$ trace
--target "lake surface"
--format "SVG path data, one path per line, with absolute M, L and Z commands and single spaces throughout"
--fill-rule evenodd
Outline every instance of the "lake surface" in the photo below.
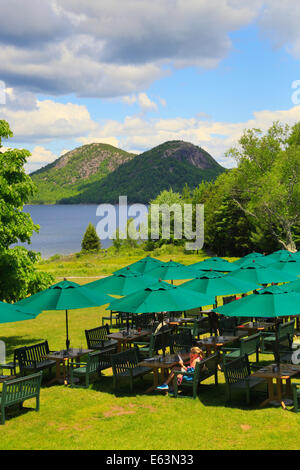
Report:
M 81 251 L 81 242 L 87 227 L 90 222 L 96 227 L 102 218 L 96 215 L 97 205 L 28 205 L 24 207 L 24 212 L 29 212 L 35 224 L 40 225 L 40 231 L 32 236 L 30 245 L 24 244 L 25 247 L 41 253 L 43 258 L 48 258 L 55 254 L 69 254 Z M 124 231 L 124 223 L 127 224 L 125 219 L 119 225 L 119 214 L 120 210 L 118 205 L 115 205 L 116 216 L 116 226 Z M 107 248 L 112 245 L 112 241 L 108 239 L 101 239 L 102 248 Z

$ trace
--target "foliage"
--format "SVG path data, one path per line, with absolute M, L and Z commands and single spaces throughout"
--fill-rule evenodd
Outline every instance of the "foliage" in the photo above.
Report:
M 30 243 L 30 239 L 33 233 L 38 231 L 39 227 L 34 224 L 29 214 L 23 212 L 23 205 L 28 202 L 34 191 L 34 185 L 30 177 L 25 173 L 24 166 L 30 153 L 26 150 L 12 149 L 8 149 L 7 151 L 0 153 L 0 274 L 0 300 L 15 301 L 25 296 L 36 292 L 51 283 L 52 277 L 47 274 L 36 271 L 36 263 L 39 259 L 38 255 L 21 247 L 10 248 L 11 245 L 20 242 L 25 242 Z M 2 138 L 8 138 L 13 136 L 8 124 L 6 121 L 0 121 L 0 147 Z
M 87 252 L 91 251 L 98 252 L 101 248 L 101 243 L 100 239 L 97 234 L 96 230 L 93 224 L 89 222 L 89 224 L 84 235 L 81 245 L 82 251 L 87 251 Z
M 160 193 L 155 199 L 150 201 L 148 220 L 148 239 L 145 243 L 145 251 L 152 251 L 164 245 L 169 245 L 169 244 L 182 246 L 184 242 L 184 239 L 179 239 L 176 235 L 176 230 L 183 234 L 183 224 L 184 202 L 183 198 L 180 193 L 175 193 L 171 188 L 169 191 L 165 190 Z M 165 231 L 170 233 L 164 233 L 164 227 L 168 230 Z M 159 214 L 156 213 L 159 205 Z
M 232 173 L 233 178 L 230 193 L 232 198 L 259 230 L 272 233 L 273 238 L 284 248 L 295 251 L 296 247 L 293 234 L 294 227 L 298 226 L 300 222 L 300 154 L 299 123 L 292 127 L 274 123 L 270 129 L 264 134 L 258 129 L 246 130 L 239 142 L 239 147 L 230 149 L 228 155 L 236 159 L 238 166 L 236 171 Z

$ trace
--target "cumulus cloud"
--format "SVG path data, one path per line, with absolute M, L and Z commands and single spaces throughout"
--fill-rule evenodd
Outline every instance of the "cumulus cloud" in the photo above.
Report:
M 13 107 L 5 106 L 1 107 L 1 117 L 9 122 L 10 126 L 14 133 L 14 140 L 18 142 L 28 142 L 45 141 L 55 139 L 69 139 L 73 137 L 77 137 L 80 131 L 81 135 L 87 132 L 92 132 L 96 127 L 96 123 L 92 120 L 86 106 L 69 103 L 63 104 L 48 100 L 41 101 L 37 100 L 35 109 L 14 109 Z
M 55 95 L 72 93 L 86 97 L 112 97 L 144 92 L 153 82 L 171 72 L 173 67 L 199 66 L 205 68 L 215 67 L 227 54 L 231 46 L 229 33 L 240 28 L 253 20 L 258 12 L 261 0 L 252 0 L 251 5 L 233 0 L 186 0 L 151 0 L 103 0 L 99 3 L 92 0 L 26 0 L 26 8 L 23 0 L 0 1 L 1 10 L 0 25 L 0 77 L 7 82 L 8 87 L 17 87 L 28 91 Z

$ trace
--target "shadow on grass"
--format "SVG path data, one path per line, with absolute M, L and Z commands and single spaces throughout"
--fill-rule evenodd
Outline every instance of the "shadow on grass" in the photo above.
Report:
M 27 346 L 45 341 L 44 339 L 36 338 L 31 338 L 33 337 L 28 338 L 20 336 L 11 336 L 7 337 L 1 337 L 1 340 L 5 343 L 6 349 L 6 356 L 8 357 L 13 356 L 13 354 L 14 350 L 18 348 L 23 346 Z
M 14 406 L 9 406 L 5 411 L 5 422 L 7 422 L 15 418 L 26 414 L 32 412 L 36 412 L 35 409 L 35 405 L 34 405 L 31 407 L 16 405 L 12 405 Z M 1 430 L 1 425 L 0 428 Z

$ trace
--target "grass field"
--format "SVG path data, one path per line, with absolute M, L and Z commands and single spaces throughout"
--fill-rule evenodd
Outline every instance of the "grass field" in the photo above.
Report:
M 31 411 L 30 407 L 35 405 L 34 400 L 25 402 L 25 409 L 21 412 L 16 408 L 8 409 L 6 425 L 0 427 L 0 449 L 53 449 L 160 450 L 235 449 L 298 449 L 300 440 L 300 417 L 289 409 L 285 411 L 280 408 L 268 407 L 260 409 L 258 405 L 264 399 L 264 391 L 254 394 L 250 407 L 245 407 L 245 395 L 236 394 L 233 403 L 226 403 L 224 379 L 223 373 L 219 373 L 220 384 L 217 388 L 210 380 L 201 386 L 199 399 L 194 400 L 188 397 L 175 398 L 156 392 L 151 395 L 144 395 L 144 391 L 152 382 L 151 375 L 136 383 L 135 393 L 131 394 L 125 384 L 116 396 L 112 390 L 112 377 L 111 370 L 107 370 L 97 382 L 87 389 L 54 385 L 48 388 L 44 383 L 41 393 L 41 404 L 39 412 Z M 65 318 L 63 312 L 44 312 L 35 319 L 25 322 L 1 325 L 1 338 L 7 343 L 7 352 L 10 357 L 14 348 L 24 345 L 29 345 L 47 339 L 51 349 L 63 349 L 65 344 Z M 70 311 L 69 319 L 71 346 L 75 347 L 86 346 L 84 330 L 100 325 L 101 317 L 105 313 L 105 307 Z M 128 264 L 128 257 L 112 260 L 106 264 L 102 261 L 94 261 L 95 267 L 102 266 L 97 272 L 92 269 L 88 273 L 89 279 L 78 278 L 74 280 L 84 284 L 93 276 L 103 275 L 106 270 Z M 65 270 L 56 266 L 61 260 L 46 263 L 59 276 L 74 277 L 76 270 L 75 261 L 70 261 L 70 267 L 64 260 Z M 193 256 L 181 254 L 171 258 L 189 264 L 194 262 Z M 134 257 L 130 257 L 130 262 L 134 261 Z M 268 361 L 272 357 L 264 356 Z M 186 262 L 186 255 L 190 261 Z M 92 257 L 89 262 L 93 263 Z

